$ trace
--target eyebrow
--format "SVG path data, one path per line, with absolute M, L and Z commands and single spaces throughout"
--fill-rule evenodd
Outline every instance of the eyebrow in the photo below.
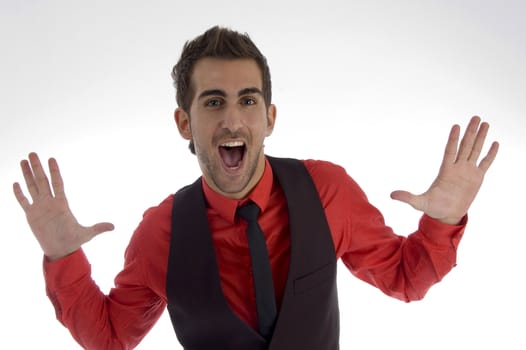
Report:
M 251 88 L 246 88 L 239 91 L 238 93 L 238 97 L 242 96 L 243 95 L 252 94 L 256 94 L 263 95 L 263 93 L 259 88 L 255 87 L 249 87 Z
M 201 99 L 208 96 L 217 96 L 226 97 L 227 94 L 226 94 L 224 90 L 218 89 L 208 89 L 210 90 L 205 90 L 199 95 L 198 99 Z M 250 88 L 245 88 L 238 91 L 238 97 L 249 94 L 258 94 L 263 95 L 262 90 L 256 87 L 248 87 Z

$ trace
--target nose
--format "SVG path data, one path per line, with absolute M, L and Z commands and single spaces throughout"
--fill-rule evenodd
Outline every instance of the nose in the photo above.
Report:
M 222 127 L 229 130 L 231 132 L 235 132 L 240 129 L 243 125 L 243 116 L 241 111 L 235 106 L 233 106 L 224 109 L 224 114 L 222 120 Z

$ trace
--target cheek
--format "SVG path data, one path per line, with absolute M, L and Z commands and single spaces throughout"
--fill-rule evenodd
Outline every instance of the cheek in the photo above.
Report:
M 192 138 L 197 142 L 204 144 L 210 143 L 212 141 L 214 129 L 212 122 L 207 122 L 204 120 L 202 120 L 198 123 L 192 123 L 191 128 L 192 134 Z

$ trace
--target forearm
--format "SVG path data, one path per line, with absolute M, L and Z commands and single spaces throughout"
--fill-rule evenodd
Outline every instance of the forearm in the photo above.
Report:
M 401 236 L 393 239 L 384 238 L 382 244 L 378 243 L 374 248 L 375 253 L 362 260 L 362 268 L 355 269 L 354 259 L 348 258 L 346 265 L 360 278 L 374 285 L 390 296 L 407 302 L 422 299 L 431 286 L 442 280 L 445 275 L 456 265 L 457 248 L 464 230 L 466 219 L 461 220 L 461 225 L 446 225 L 424 215 L 421 220 L 417 231 L 406 238 Z
M 150 311 L 151 318 L 145 321 L 142 307 L 133 305 L 133 296 L 135 291 L 124 293 L 122 288 L 107 295 L 103 293 L 91 278 L 91 268 L 83 252 L 79 250 L 64 258 L 53 262 L 44 261 L 44 268 L 47 293 L 55 309 L 57 319 L 68 329 L 75 340 L 86 349 L 131 349 L 135 347 L 155 322 L 165 306 L 161 303 L 156 304 L 159 310 Z M 119 295 L 127 295 L 127 300 L 120 300 Z M 141 323 L 133 321 L 141 318 Z M 127 306 L 122 302 L 128 302 Z M 155 309 L 155 303 L 151 306 Z

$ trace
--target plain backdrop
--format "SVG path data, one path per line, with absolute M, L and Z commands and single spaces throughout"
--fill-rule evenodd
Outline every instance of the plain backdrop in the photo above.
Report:
M 436 176 L 449 130 L 455 122 L 464 127 L 472 115 L 479 115 L 491 124 L 488 143 L 498 139 L 501 149 L 469 214 L 469 223 L 458 253 L 458 265 L 420 301 L 407 304 L 383 295 L 380 291 L 356 279 L 340 265 L 341 349 L 525 349 L 525 293 L 524 166 L 526 146 L 526 4 L 522 1 L 258 1 L 74 1 L 0 0 L 0 207 L 1 331 L 0 349 L 75 349 L 79 348 L 56 318 L 44 289 L 41 252 L 12 193 L 12 182 L 23 181 L 18 163 L 31 151 L 37 151 L 44 160 L 52 156 L 59 160 L 72 210 L 83 225 L 109 220 L 116 225 L 115 231 L 99 236 L 84 246 L 93 268 L 93 277 L 103 291 L 108 292 L 122 264 L 125 247 L 143 212 L 200 175 L 197 162 L 177 132 L 172 115 L 176 106 L 170 73 L 183 44 L 217 23 L 249 34 L 268 59 L 273 79 L 273 102 L 277 105 L 278 117 L 274 134 L 266 141 L 266 153 L 278 156 L 325 159 L 342 165 L 367 193 L 370 201 L 384 213 L 387 224 L 404 236 L 415 230 L 420 214 L 405 204 L 389 199 L 390 191 L 403 189 L 419 193 L 425 191 Z M 137 348 L 142 349 L 180 349 L 166 313 Z

